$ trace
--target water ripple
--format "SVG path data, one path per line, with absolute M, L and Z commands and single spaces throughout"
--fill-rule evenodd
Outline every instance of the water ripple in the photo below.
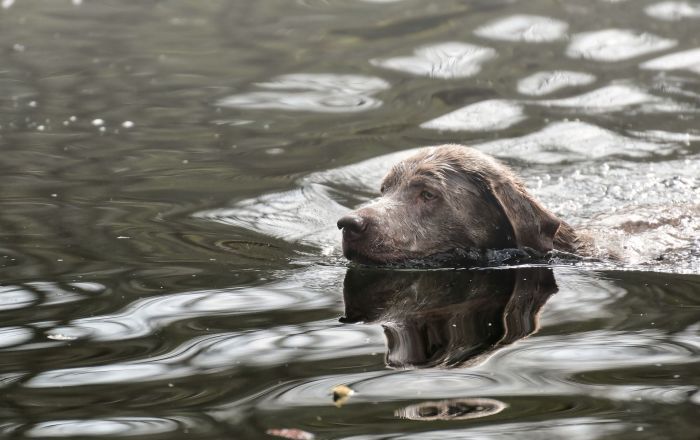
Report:
M 670 48 L 677 44 L 676 40 L 662 38 L 649 33 L 623 29 L 609 29 L 597 31 L 586 32 L 573 35 L 566 53 L 569 57 L 589 59 L 605 62 L 621 61 Z
M 573 87 L 587 85 L 593 83 L 597 77 L 589 73 L 570 71 L 559 70 L 555 71 L 548 71 L 538 72 L 519 80 L 517 87 L 518 92 L 525 95 L 538 96 L 549 94 L 567 87 Z
M 414 371 L 381 373 L 361 373 L 338 376 L 317 377 L 300 383 L 287 384 L 270 393 L 258 402 L 259 407 L 269 410 L 286 408 L 290 405 L 312 406 L 323 405 L 331 401 L 331 389 L 340 383 L 347 384 L 356 392 L 350 401 L 353 405 L 371 402 L 401 401 L 417 395 L 427 399 L 433 399 L 447 396 L 455 398 L 470 397 L 480 397 L 479 393 L 491 392 L 498 387 L 498 379 L 487 374 L 451 371 L 448 375 L 440 371 L 422 370 L 418 372 Z
M 687 70 L 695 73 L 700 74 L 700 48 L 697 48 L 674 53 L 650 60 L 640 64 L 641 69 L 658 70 Z
M 50 370 L 38 374 L 26 383 L 27 387 L 44 388 L 131 383 L 166 380 L 190 376 L 194 374 L 210 374 L 240 366 L 267 367 L 293 362 L 306 362 L 381 353 L 383 349 L 383 339 L 376 328 L 330 327 L 328 322 L 313 322 L 300 325 L 282 326 L 260 330 L 209 335 L 192 339 L 166 354 L 132 362 L 116 362 L 112 364 Z
M 482 131 L 499 130 L 507 128 L 525 119 L 521 105 L 505 100 L 488 100 L 472 104 L 431 120 L 420 125 L 421 128 L 438 130 L 457 131 L 461 130 L 470 131 Z
M 667 154 L 673 151 L 676 147 L 672 144 L 643 141 L 626 137 L 611 131 L 584 122 L 554 122 L 539 131 L 520 137 L 494 141 L 477 145 L 479 149 L 487 153 L 501 157 L 513 158 L 527 162 L 551 164 L 569 161 L 592 160 L 603 159 L 611 156 L 644 157 L 654 154 Z
M 180 422 L 172 419 L 149 417 L 115 417 L 108 419 L 73 420 L 57 420 L 36 424 L 24 434 L 29 437 L 47 438 L 59 437 L 63 438 L 77 436 L 106 436 L 125 437 L 171 433 L 179 430 Z
M 522 41 L 532 43 L 550 42 L 561 39 L 565 36 L 568 29 L 568 24 L 562 21 L 553 18 L 533 15 L 524 15 L 515 15 L 493 21 L 478 28 L 474 31 L 475 35 L 485 38 L 509 41 Z
M 679 21 L 686 18 L 700 18 L 700 4 L 692 4 L 688 2 L 672 1 L 665 1 L 667 2 L 655 3 L 644 8 L 644 12 L 651 17 L 662 20 L 669 21 Z
M 389 84 L 380 78 L 358 75 L 310 74 L 300 74 L 281 75 L 271 82 L 257 83 L 258 87 L 274 91 L 250 92 L 227 97 L 218 101 L 217 105 L 225 107 L 256 109 L 274 109 L 292 111 L 306 111 L 326 113 L 360 112 L 376 108 L 382 105 L 382 101 L 371 97 L 376 93 L 389 88 Z
M 294 190 L 263 195 L 258 197 L 237 202 L 233 207 L 206 211 L 195 214 L 196 217 L 257 231 L 273 237 L 315 245 L 324 244 L 324 248 L 333 249 L 339 237 L 334 225 L 337 220 L 349 210 L 336 202 L 331 198 L 328 188 L 317 184 L 310 184 Z
M 143 299 L 132 302 L 126 309 L 116 314 L 76 319 L 71 321 L 70 325 L 54 327 L 50 333 L 63 335 L 75 339 L 87 339 L 99 341 L 117 341 L 149 335 L 155 331 L 175 322 L 196 317 L 217 315 L 230 316 L 262 312 L 282 309 L 287 310 L 306 310 L 328 306 L 334 299 L 329 296 L 320 296 L 307 290 L 302 283 L 286 282 L 268 285 L 263 288 L 243 288 L 220 290 L 208 290 L 177 293 Z
M 421 47 L 415 50 L 413 56 L 370 60 L 372 64 L 384 68 L 406 72 L 411 74 L 445 79 L 470 77 L 478 73 L 481 69 L 482 64 L 497 56 L 495 49 L 458 42 L 446 42 L 434 45 Z
M 593 331 L 565 336 L 549 337 L 542 336 L 525 341 L 512 350 L 506 350 L 496 353 L 490 361 L 502 367 L 506 366 L 513 371 L 526 371 L 540 368 L 547 363 L 556 365 L 556 370 L 569 373 L 602 369 L 620 368 L 655 363 L 683 363 L 693 356 L 696 349 L 684 342 L 675 342 L 661 332 L 650 330 L 634 332 Z
M 573 109 L 578 112 L 583 112 L 589 114 L 601 113 L 626 110 L 630 107 L 634 107 L 640 112 L 652 113 L 659 112 L 696 112 L 695 107 L 681 105 L 669 99 L 660 97 L 650 94 L 641 88 L 632 84 L 621 82 L 607 86 L 576 96 L 553 100 L 533 101 L 534 104 L 552 107 L 559 107 Z
M 7 310 L 26 308 L 35 304 L 39 301 L 39 295 L 20 286 L 0 286 L 0 310 L 6 311 Z
M 577 417 L 549 420 L 545 421 L 502 423 L 491 425 L 467 427 L 459 429 L 439 429 L 423 431 L 414 433 L 398 432 L 385 432 L 381 434 L 372 434 L 343 437 L 343 440 L 378 440 L 382 439 L 403 440 L 419 440 L 428 438 L 433 439 L 458 440 L 468 438 L 473 438 L 481 440 L 501 440 L 505 439 L 528 440 L 558 440 L 564 438 L 574 440 L 587 440 L 603 438 L 634 429 L 630 425 L 611 418 L 595 417 Z
M 26 343 L 32 339 L 35 333 L 29 328 L 25 327 L 12 326 L 14 327 L 0 327 L 0 349 L 15 346 Z

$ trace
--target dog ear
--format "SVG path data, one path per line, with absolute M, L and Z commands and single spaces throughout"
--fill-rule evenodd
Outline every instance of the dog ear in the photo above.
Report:
M 518 247 L 529 247 L 539 252 L 545 253 L 552 250 L 554 237 L 561 223 L 559 219 L 539 204 L 526 190 L 520 183 L 509 179 L 505 179 L 495 182 L 491 182 L 491 190 L 507 217 L 515 234 L 515 239 Z

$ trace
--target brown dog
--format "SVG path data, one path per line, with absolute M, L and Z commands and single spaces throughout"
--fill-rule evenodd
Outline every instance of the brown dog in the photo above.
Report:
M 473 149 L 458 144 L 426 148 L 395 165 L 383 180 L 379 199 L 341 218 L 336 225 L 343 231 L 343 254 L 350 260 L 367 264 L 399 263 L 463 249 L 530 249 L 542 254 L 554 249 L 576 254 L 585 244 L 570 226 L 546 209 L 528 193 L 524 186 L 509 169 L 491 158 Z

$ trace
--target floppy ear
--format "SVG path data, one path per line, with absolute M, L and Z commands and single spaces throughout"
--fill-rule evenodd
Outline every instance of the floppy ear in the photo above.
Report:
M 491 182 L 491 190 L 505 213 L 513 229 L 518 247 L 529 247 L 537 251 L 544 253 L 552 250 L 554 237 L 561 223 L 559 219 L 539 204 L 525 189 L 520 183 L 509 180 L 503 180 L 496 182 Z

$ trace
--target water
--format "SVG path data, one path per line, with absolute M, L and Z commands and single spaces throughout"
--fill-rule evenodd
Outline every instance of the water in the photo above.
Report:
M 324 439 L 449 438 L 698 439 L 700 323 L 700 123 L 700 8 L 696 2 L 628 1 L 284 1 L 118 2 L 5 0 L 0 3 L 0 273 L 0 438 L 273 438 L 266 435 Z M 621 261 L 556 261 L 554 265 L 476 270 L 380 270 L 348 267 L 340 254 L 336 218 L 375 195 L 385 169 L 416 147 L 446 142 L 466 142 L 510 164 L 543 203 L 569 222 L 593 232 L 601 245 L 625 256 Z M 336 407 L 333 388 L 342 384 L 355 391 Z

